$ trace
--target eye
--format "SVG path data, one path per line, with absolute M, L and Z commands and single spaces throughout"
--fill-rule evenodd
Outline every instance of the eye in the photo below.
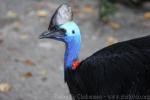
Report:
M 75 32 L 76 31 L 72 30 L 72 34 L 75 34 Z

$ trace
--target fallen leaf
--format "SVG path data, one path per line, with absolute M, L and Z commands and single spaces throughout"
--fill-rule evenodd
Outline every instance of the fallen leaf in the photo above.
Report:
M 0 83 L 0 92 L 5 93 L 9 92 L 11 89 L 11 85 L 7 83 Z
M 25 65 L 30 66 L 34 66 L 35 65 L 30 59 L 26 59 L 24 62 Z
M 145 14 L 144 12 L 144 18 L 146 19 L 150 19 L 150 12 L 146 12 Z
M 41 70 L 40 69 L 39 74 L 43 76 L 47 76 L 48 75 L 48 71 L 46 70 Z
M 48 16 L 48 12 L 45 10 L 38 10 L 36 14 L 38 14 L 36 15 L 40 17 L 44 17 Z
M 16 18 L 17 17 L 17 13 L 15 11 L 11 11 L 11 10 L 7 12 L 7 17 L 10 18 Z
M 121 26 L 119 23 L 115 22 L 109 22 L 109 25 L 114 29 L 119 29 Z
M 21 34 L 20 37 L 22 39 L 28 39 L 29 37 L 29 35 L 27 34 Z
M 23 76 L 23 77 L 28 78 L 32 77 L 34 75 L 30 72 L 26 72 L 28 73 L 24 73 Z
M 94 11 L 93 7 L 89 4 L 85 5 L 82 9 L 82 11 L 86 13 L 90 13 L 94 12 Z
M 112 36 L 110 36 L 106 38 L 107 45 L 111 45 L 118 42 L 118 39 Z

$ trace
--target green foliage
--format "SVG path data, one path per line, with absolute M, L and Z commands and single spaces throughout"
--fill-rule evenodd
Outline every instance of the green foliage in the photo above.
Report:
M 100 18 L 102 21 L 106 21 L 109 20 L 110 16 L 111 16 L 116 12 L 117 8 L 115 5 L 115 4 L 110 3 L 108 0 L 99 0 L 101 1 L 100 4 Z

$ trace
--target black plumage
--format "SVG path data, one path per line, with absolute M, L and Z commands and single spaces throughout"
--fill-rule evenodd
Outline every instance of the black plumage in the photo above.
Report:
M 66 81 L 72 95 L 75 99 L 76 100 L 84 99 L 88 100 L 93 99 L 99 100 L 110 99 L 117 99 L 119 100 L 123 98 L 134 100 L 139 98 L 145 96 L 145 98 L 150 95 L 150 36 L 146 36 L 148 37 L 144 37 L 127 41 L 118 43 L 105 48 L 95 53 L 91 56 L 81 62 L 79 66 L 76 70 L 67 70 L 65 71 L 66 75 Z

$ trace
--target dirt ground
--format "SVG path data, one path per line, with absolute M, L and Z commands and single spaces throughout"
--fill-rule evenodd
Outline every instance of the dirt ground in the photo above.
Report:
M 73 8 L 75 10 L 74 19 L 80 27 L 82 34 L 82 44 L 80 56 L 80 60 L 81 60 L 89 56 L 98 50 L 113 43 L 131 39 L 133 38 L 145 36 L 150 34 L 150 19 L 144 17 L 144 12 L 140 11 L 135 11 L 120 5 L 118 6 L 119 8 L 114 17 L 109 23 L 105 24 L 101 22 L 98 18 L 98 4 L 97 0 L 74 0 L 73 2 L 69 2 L 66 0 L 0 0 L 0 96 L 0 100 L 71 100 L 70 94 L 69 94 L 67 86 L 64 82 L 63 60 L 64 50 L 64 44 L 57 41 L 51 40 L 42 40 L 38 39 L 39 34 L 46 30 L 48 26 L 50 18 L 58 6 L 63 3 L 69 3 Z M 2 86 L 1 84 L 6 84 Z

